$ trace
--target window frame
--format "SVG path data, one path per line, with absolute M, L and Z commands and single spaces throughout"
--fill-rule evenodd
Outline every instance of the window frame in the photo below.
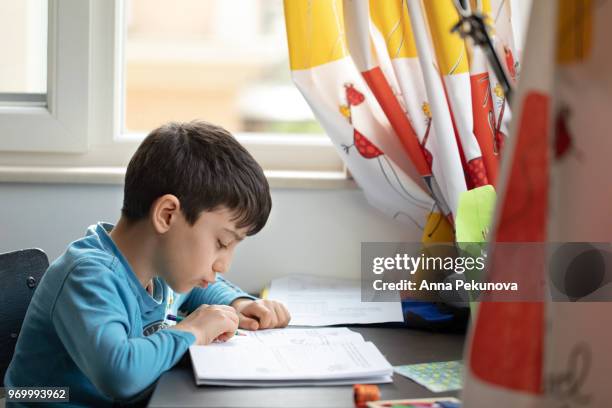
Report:
M 7 151 L 59 152 L 83 152 L 87 150 L 87 139 L 81 136 L 87 132 L 89 115 L 88 87 L 90 70 L 89 62 L 90 38 L 90 2 L 75 0 L 49 0 L 48 5 L 47 58 L 47 83 L 46 106 L 41 106 L 18 103 L 12 106 L 5 103 L 0 108 L 0 119 L 2 135 L 0 139 L 0 149 Z
M 126 26 L 124 22 L 126 4 L 125 0 L 49 0 L 48 93 L 48 107 L 0 106 L 0 172 L 11 166 L 0 179 L 6 182 L 17 167 L 41 167 L 74 169 L 83 167 L 110 168 L 111 179 L 117 175 L 117 168 L 124 168 L 144 135 L 135 133 L 122 134 L 124 90 L 124 43 Z M 326 136 L 283 134 L 240 133 L 235 136 L 253 155 L 266 171 L 279 172 L 345 173 L 342 161 L 330 139 Z

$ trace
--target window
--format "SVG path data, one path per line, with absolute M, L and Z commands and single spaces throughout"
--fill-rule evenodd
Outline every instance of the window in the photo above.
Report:
M 38 99 L 46 94 L 47 30 L 47 17 L 48 13 L 46 0 L 26 0 L 17 2 L 6 0 L 0 0 L 0 49 L 4 50 L 0 57 L 0 91 L 3 101 Z M 38 98 L 31 97 L 36 94 Z
M 323 134 L 322 130 L 314 118 L 310 109 L 290 79 L 282 5 L 280 1 L 258 0 L 184 0 L 179 3 L 162 0 L 129 0 L 127 4 L 127 38 L 125 52 L 126 91 L 125 126 L 126 131 L 147 131 L 169 120 L 186 120 L 201 118 L 221 124 L 233 132 Z
M 88 118 L 89 42 L 89 18 L 89 3 L 75 0 L 26 0 L 22 1 L 0 0 L 0 28 L 3 53 L 1 57 L 0 110 L 1 128 L 0 148 L 4 150 L 23 151 L 63 151 L 74 152 L 85 151 L 88 140 L 82 136 L 87 133 Z
M 184 0 L 179 3 L 154 0 L 0 0 L 0 31 L 5 39 L 9 36 L 28 45 L 25 52 L 19 45 L 14 49 L 28 54 L 17 64 L 17 54 L 2 56 L 2 78 L 8 69 L 27 74 L 27 79 L 19 85 L 17 78 L 0 82 L 0 166 L 124 167 L 143 136 L 159 124 L 171 120 L 205 119 L 223 126 L 234 132 L 266 170 L 342 171 L 343 163 L 290 79 L 282 5 L 281 1 L 257 0 Z M 15 25 L 4 25 L 6 18 Z

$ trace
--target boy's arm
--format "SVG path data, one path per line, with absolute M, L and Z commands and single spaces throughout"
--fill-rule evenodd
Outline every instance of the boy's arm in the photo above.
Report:
M 180 308 L 189 314 L 191 312 L 203 304 L 210 304 L 229 305 L 237 299 L 240 298 L 245 298 L 255 300 L 256 298 L 241 290 L 241 289 L 217 274 L 215 284 L 209 285 L 206 289 L 198 288 L 193 288 Z
M 114 399 L 126 399 L 138 394 L 152 384 L 163 372 L 175 365 L 195 339 L 193 334 L 176 330 L 161 330 L 145 338 L 142 333 L 134 333 L 124 304 L 137 301 L 132 292 L 119 282 L 120 278 L 100 263 L 88 260 L 80 263 L 69 274 L 50 312 L 50 316 L 58 335 L 67 351 L 78 367 L 101 392 Z

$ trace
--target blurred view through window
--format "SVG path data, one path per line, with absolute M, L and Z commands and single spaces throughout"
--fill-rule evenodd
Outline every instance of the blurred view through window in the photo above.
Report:
M 0 93 L 8 94 L 46 94 L 47 87 L 47 0 L 0 0 L 0 60 Z
M 126 92 L 125 113 L 125 127 L 128 132 L 148 131 L 169 120 L 185 121 L 199 118 L 218 124 L 233 132 L 272 132 L 321 134 L 321 130 L 305 101 L 290 79 L 282 0 L 183 0 L 170 2 L 166 0 L 127 0 L 126 9 L 127 35 L 125 53 Z

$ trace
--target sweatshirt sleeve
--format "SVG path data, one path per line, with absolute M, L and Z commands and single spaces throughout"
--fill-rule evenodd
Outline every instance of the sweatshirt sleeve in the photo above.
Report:
M 133 397 L 144 390 L 159 378 L 161 374 L 176 364 L 195 339 L 193 334 L 176 330 L 166 329 L 145 337 L 140 333 L 133 333 L 126 305 L 137 301 L 129 288 L 121 284 L 119 277 L 103 264 L 88 260 L 78 264 L 68 275 L 50 312 L 53 324 L 60 339 L 73 360 L 80 369 L 99 390 L 111 398 L 119 400 Z
M 257 299 L 241 290 L 241 289 L 217 274 L 215 283 L 204 289 L 200 288 L 194 288 L 189 294 L 180 308 L 186 312 L 190 313 L 202 304 L 219 305 L 228 305 L 238 298 L 242 298 Z

